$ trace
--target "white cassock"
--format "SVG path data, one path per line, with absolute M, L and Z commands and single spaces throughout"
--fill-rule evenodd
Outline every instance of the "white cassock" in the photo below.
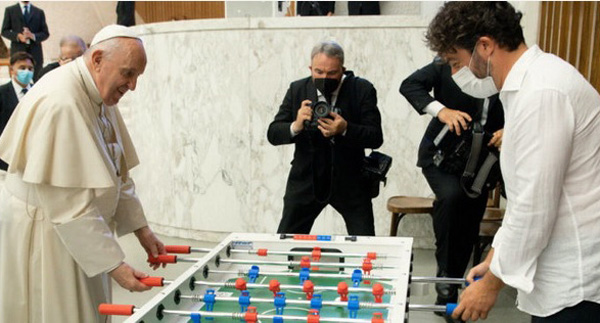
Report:
M 133 182 L 128 176 L 129 170 L 138 164 L 138 158 L 117 106 L 104 108 L 100 95 L 82 57 L 42 78 L 21 101 L 14 112 L 0 140 L 0 157 L 9 163 L 5 184 L 0 193 L 0 323 L 26 322 L 63 323 L 97 322 L 109 319 L 96 313 L 100 302 L 110 302 L 110 279 L 106 273 L 119 265 L 125 257 L 114 234 L 124 235 L 147 225 L 143 210 L 136 195 Z

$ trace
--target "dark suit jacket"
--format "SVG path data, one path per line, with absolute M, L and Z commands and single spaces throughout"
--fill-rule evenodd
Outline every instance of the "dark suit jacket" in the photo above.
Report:
M 12 6 L 6 7 L 4 17 L 1 35 L 11 41 L 11 55 L 19 51 L 24 51 L 29 53 L 34 57 L 35 63 L 35 71 L 34 80 L 37 80 L 43 64 L 43 55 L 41 43 L 49 37 L 49 32 L 45 17 L 44 11 L 30 4 L 30 12 L 29 19 L 25 22 L 21 8 L 18 3 Z M 36 41 L 31 40 L 29 44 L 18 42 L 17 34 L 22 33 L 24 27 L 28 27 L 31 32 L 35 34 Z
M 349 15 L 380 15 L 380 6 L 379 1 L 348 1 L 348 9 Z
M 297 1 L 297 14 L 301 16 L 326 16 L 329 12 L 334 13 L 335 9 L 335 1 Z
M 462 92 L 451 77 L 451 67 L 438 59 L 413 73 L 401 83 L 400 92 L 419 114 L 425 114 L 424 109 L 430 103 L 436 100 L 448 108 L 467 112 L 473 119 L 481 109 L 483 100 L 474 98 Z M 419 149 L 417 167 L 427 167 L 433 163 L 433 157 L 437 149 L 433 142 L 445 125 L 437 118 L 433 118 L 429 124 L 420 145 Z M 504 122 L 503 108 L 497 94 L 490 98 L 486 125 L 483 128 L 488 132 L 492 133 L 497 130 L 503 128 Z M 448 132 L 440 145 L 451 144 L 459 139 L 454 133 Z M 429 93 L 433 89 L 434 93 L 433 98 Z
M 116 9 L 117 17 L 117 24 L 122 25 L 128 27 L 135 25 L 135 1 L 118 1 Z
M 316 103 L 317 92 L 311 77 L 292 82 L 273 121 L 269 126 L 267 136 L 272 145 L 295 144 L 295 150 L 286 190 L 286 199 L 303 200 L 307 201 L 313 199 L 315 192 L 322 200 L 327 195 L 331 181 L 330 173 L 332 162 L 334 167 L 333 193 L 344 198 L 364 198 L 366 189 L 362 182 L 361 170 L 365 148 L 379 148 L 383 142 L 380 113 L 377 107 L 376 91 L 372 84 L 364 79 L 356 77 L 349 70 L 338 94 L 336 105 L 341 111 L 341 115 L 348 123 L 346 134 L 336 136 L 333 149 L 329 139 L 325 138 L 318 130 L 304 130 L 292 138 L 290 131 L 291 123 L 295 120 L 302 101 L 308 99 Z
M 15 108 L 19 102 L 12 84 L 12 81 L 5 84 L 0 86 L 0 134 L 2 133 Z M 8 165 L 4 161 L 0 160 L 0 169 L 6 170 Z
M 51 71 L 61 66 L 60 65 L 58 62 L 54 62 L 48 64 L 42 69 L 40 73 L 39 78 L 41 78 L 46 74 Z

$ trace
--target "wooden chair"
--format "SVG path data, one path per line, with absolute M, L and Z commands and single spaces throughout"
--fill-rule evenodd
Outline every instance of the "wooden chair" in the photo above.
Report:
M 482 255 L 485 249 L 491 244 L 496 233 L 501 225 L 505 211 L 499 207 L 500 203 L 500 186 L 498 185 L 494 190 L 489 192 L 487 207 L 481 222 L 478 240 L 474 246 L 473 257 L 473 265 L 478 264 L 481 260 Z M 388 199 L 387 208 L 392 214 L 390 232 L 390 236 L 396 236 L 399 224 L 403 217 L 407 214 L 432 214 L 434 198 L 413 197 L 405 196 L 394 196 Z
M 473 257 L 473 267 L 481 262 L 482 255 L 485 249 L 490 246 L 496 233 L 501 226 L 504 215 L 504 209 L 500 209 L 500 184 L 492 192 L 491 190 L 488 200 L 488 204 L 480 225 L 480 230 L 478 240 L 474 246 Z
M 434 198 L 411 197 L 405 196 L 394 196 L 389 198 L 387 204 L 387 208 L 392 214 L 390 232 L 390 236 L 396 236 L 399 224 L 402 218 L 407 214 L 432 214 Z

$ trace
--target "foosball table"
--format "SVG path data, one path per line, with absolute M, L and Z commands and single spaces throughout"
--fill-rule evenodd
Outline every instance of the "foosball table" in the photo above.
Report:
M 443 311 L 450 314 L 456 305 L 421 305 L 409 304 L 411 282 L 440 282 L 462 284 L 464 279 L 425 277 L 411 277 L 412 265 L 412 238 L 348 236 L 232 233 L 214 248 L 209 249 L 186 246 L 166 246 L 168 254 L 147 260 L 152 263 L 170 263 L 187 262 L 192 263 L 191 267 L 171 282 L 161 277 L 149 277 L 141 280 L 147 285 L 164 287 L 157 295 L 140 308 L 130 305 L 101 304 L 99 308 L 100 313 L 106 315 L 131 315 L 125 322 L 249 322 L 302 322 L 393 323 L 408 322 L 409 311 Z

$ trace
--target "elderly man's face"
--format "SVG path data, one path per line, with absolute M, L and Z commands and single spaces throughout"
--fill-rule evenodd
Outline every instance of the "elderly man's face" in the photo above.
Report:
M 144 71 L 146 64 L 146 56 L 142 44 L 139 40 L 122 38 L 124 39 L 119 39 L 119 47 L 107 56 L 105 53 L 94 62 L 97 76 L 96 80 L 97 86 L 103 101 L 108 106 L 116 104 L 126 92 L 135 90 L 138 78 Z
M 311 68 L 310 66 L 312 77 L 313 79 L 320 78 L 328 78 L 340 80 L 343 74 L 344 70 L 342 64 L 338 58 L 330 57 L 322 53 L 318 53 L 320 54 L 315 55 L 312 61 Z
M 73 44 L 68 44 L 66 45 L 61 47 L 60 50 L 59 65 L 63 65 L 75 59 L 83 54 L 83 50 L 79 45 Z

